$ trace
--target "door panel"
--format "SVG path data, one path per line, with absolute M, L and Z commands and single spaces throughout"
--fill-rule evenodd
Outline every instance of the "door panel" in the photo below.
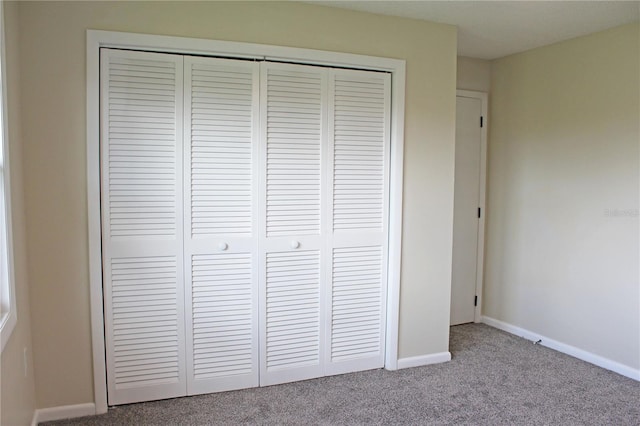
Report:
M 325 86 L 324 74 L 310 67 L 298 66 L 276 66 L 267 64 L 264 78 L 266 103 L 265 113 L 266 125 L 266 237 L 297 235 L 320 235 L 321 200 L 321 158 L 324 90 Z
M 327 294 L 329 322 L 325 363 L 325 374 L 335 374 L 384 367 L 384 353 L 386 300 L 386 264 L 388 209 L 388 178 L 390 143 L 389 123 L 390 93 L 390 76 L 384 73 L 349 70 L 329 70 L 329 148 L 331 160 L 327 175 L 329 188 L 327 212 L 329 228 L 325 236 L 329 252 Z
M 352 366 L 347 369 L 353 371 L 369 368 L 381 368 L 381 353 L 384 347 L 383 320 L 385 316 L 380 314 L 384 311 L 383 277 L 381 273 L 383 267 L 381 246 L 372 246 L 368 247 L 334 248 L 331 294 L 330 362 L 334 368 L 333 372 L 341 371 L 337 365 L 355 360 L 358 367 Z M 373 363 L 366 366 L 363 360 L 367 360 Z
M 190 330 L 192 346 L 188 347 L 190 372 L 188 394 L 193 394 L 257 386 L 257 374 L 255 336 L 256 325 L 254 318 L 255 283 L 253 269 L 253 252 L 241 253 L 233 252 L 192 256 L 191 274 L 192 284 L 191 292 L 192 298 L 191 314 L 192 330 Z
M 185 204 L 184 250 L 187 310 L 187 364 L 188 394 L 196 394 L 258 386 L 257 243 L 257 177 L 258 88 L 259 66 L 253 62 L 211 58 L 185 57 Z
M 323 170 L 326 165 L 324 145 L 326 145 L 326 71 L 316 67 L 286 64 L 262 63 L 261 75 L 262 154 L 263 180 L 262 223 L 260 246 L 261 300 L 261 386 L 322 376 L 321 352 L 324 342 L 324 324 L 322 284 L 324 280 L 324 256 L 321 235 L 322 229 L 322 207 L 324 203 Z
M 480 119 L 482 112 L 482 103 L 480 99 L 463 97 L 458 96 L 457 101 L 455 172 L 453 251 L 451 311 L 451 325 L 473 322 L 475 313 L 474 301 L 476 293 L 478 234 L 479 221 L 478 212 L 480 189 L 481 134 Z
M 265 358 L 263 362 L 266 368 L 266 385 L 269 379 L 281 382 L 306 379 L 323 375 L 320 359 L 321 309 L 320 287 L 320 252 L 316 250 L 297 250 L 299 251 L 271 252 L 267 253 L 266 266 L 266 289 Z
M 182 98 L 182 56 L 101 49 L 101 132 L 101 186 L 105 327 L 108 394 L 109 405 L 185 395 L 186 387 L 185 373 L 184 292 L 182 253 Z

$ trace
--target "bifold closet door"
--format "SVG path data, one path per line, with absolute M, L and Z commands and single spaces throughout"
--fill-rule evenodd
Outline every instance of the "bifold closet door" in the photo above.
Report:
M 266 385 L 323 376 L 384 367 L 386 309 L 390 131 L 390 74 L 374 72 L 331 69 L 298 65 L 263 63 L 261 72 L 262 162 L 264 171 L 260 252 L 261 314 L 261 384 Z
M 108 399 L 111 405 L 274 384 L 384 366 L 389 182 L 390 75 L 383 73 L 312 66 L 101 49 L 101 189 L 103 268 Z
M 110 405 L 180 396 L 186 393 L 183 257 L 183 230 L 182 207 L 183 192 L 182 143 L 182 120 L 183 56 L 101 49 L 101 186 L 103 271 L 108 399 Z
M 322 348 L 324 344 L 325 321 L 323 284 L 326 280 L 323 264 L 326 255 L 321 233 L 325 225 L 322 210 L 326 190 L 323 178 L 326 165 L 326 121 L 327 77 L 326 70 L 318 67 L 287 64 L 261 63 L 261 165 L 262 173 L 260 213 L 260 260 L 261 362 L 260 385 L 268 385 L 323 376 Z
M 329 71 L 328 144 L 330 159 L 327 172 L 328 186 L 326 243 L 329 253 L 327 261 L 327 324 L 325 352 L 325 375 L 337 374 L 384 367 L 387 277 L 390 132 L 390 74 L 378 72 L 334 69 Z
M 258 386 L 258 363 L 257 212 L 257 155 L 259 99 L 259 64 L 254 62 L 211 58 L 185 57 L 185 204 L 184 255 L 186 283 L 187 375 L 189 395 Z

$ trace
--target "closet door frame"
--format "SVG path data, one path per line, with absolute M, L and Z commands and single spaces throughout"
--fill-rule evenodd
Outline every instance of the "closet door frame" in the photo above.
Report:
M 385 358 L 385 369 L 398 370 L 398 342 L 402 217 L 405 85 L 406 64 L 404 60 L 317 50 L 257 44 L 177 37 L 92 30 L 87 30 L 86 54 L 87 110 L 87 200 L 88 222 L 89 273 L 95 413 L 99 414 L 107 412 L 107 386 L 105 356 L 104 310 L 101 241 L 100 176 L 100 47 L 122 49 L 213 56 L 242 59 L 264 60 L 383 71 L 391 73 L 391 153 L 390 164 L 387 278 Z

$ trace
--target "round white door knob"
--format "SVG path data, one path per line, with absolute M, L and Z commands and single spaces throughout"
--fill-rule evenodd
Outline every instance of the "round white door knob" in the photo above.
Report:
M 295 241 L 291 241 L 290 246 L 292 249 L 296 249 L 300 247 L 300 243 L 301 242 L 293 240 Z
M 218 246 L 219 250 L 223 251 L 227 250 L 228 246 L 228 244 L 224 242 L 220 242 Z

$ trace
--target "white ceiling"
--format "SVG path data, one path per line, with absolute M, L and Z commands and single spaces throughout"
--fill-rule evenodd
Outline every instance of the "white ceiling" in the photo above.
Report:
M 336 0 L 332 1 L 311 1 L 311 3 L 374 13 L 418 19 L 455 25 L 458 27 L 458 55 L 484 59 L 493 59 L 603 30 L 635 21 L 640 20 L 640 1 L 408 1 L 404 0 L 386 1 L 349 1 Z

